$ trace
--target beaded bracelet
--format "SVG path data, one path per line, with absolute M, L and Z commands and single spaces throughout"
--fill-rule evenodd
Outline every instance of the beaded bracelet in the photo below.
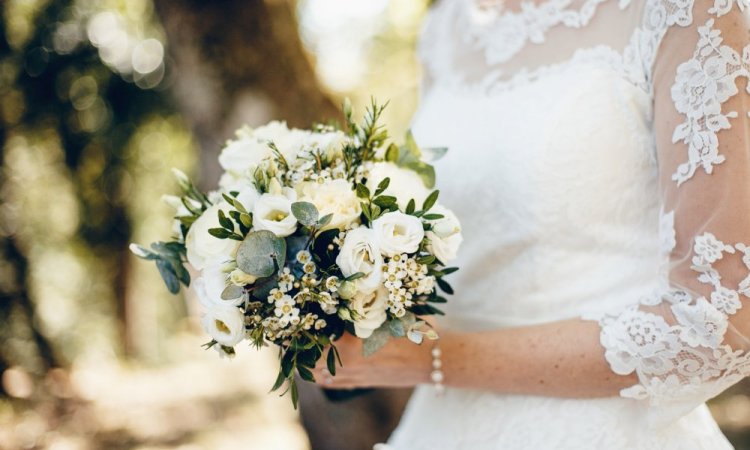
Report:
M 431 351 L 432 359 L 432 369 L 430 376 L 432 382 L 436 393 L 438 396 L 442 396 L 445 390 L 445 387 L 443 383 L 444 379 L 444 374 L 442 370 L 442 359 L 441 361 L 442 352 L 439 346 L 438 340 L 435 340 Z

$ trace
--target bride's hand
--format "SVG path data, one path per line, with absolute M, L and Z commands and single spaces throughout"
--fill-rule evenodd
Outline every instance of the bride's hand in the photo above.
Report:
M 427 341 L 420 345 L 415 344 L 405 338 L 391 339 L 384 347 L 368 357 L 364 357 L 362 353 L 363 345 L 361 340 L 346 333 L 342 338 L 334 343 L 338 350 L 343 366 L 336 365 L 336 375 L 332 376 L 327 370 L 325 358 L 319 360 L 314 372 L 316 382 L 323 387 L 334 389 L 347 389 L 361 387 L 412 387 L 418 384 L 429 382 L 431 367 L 431 343 Z

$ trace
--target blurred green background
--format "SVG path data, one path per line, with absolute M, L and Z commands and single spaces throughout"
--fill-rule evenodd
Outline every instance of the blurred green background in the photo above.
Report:
M 258 125 L 273 119 L 285 119 L 292 125 L 306 127 L 314 121 L 339 118 L 339 101 L 349 96 L 360 112 L 370 96 L 391 101 L 385 120 L 396 137 L 405 131 L 417 101 L 421 74 L 414 47 L 428 0 L 3 0 L 0 24 L 0 395 L 0 449 L 252 449 L 361 448 L 388 435 L 409 392 L 385 392 L 350 403 L 316 408 L 323 402 L 316 390 L 303 395 L 302 422 L 286 398 L 266 394 L 275 377 L 275 355 L 246 349 L 231 363 L 199 348 L 206 338 L 197 324 L 194 299 L 169 296 L 152 265 L 137 261 L 126 249 L 130 241 L 145 243 L 171 236 L 171 212 L 159 196 L 177 191 L 168 169 L 175 166 L 196 177 L 203 188 L 214 186 L 220 173 L 216 159 L 223 142 L 243 123 Z M 737 448 L 750 448 L 750 386 L 745 382 L 711 403 L 715 416 Z

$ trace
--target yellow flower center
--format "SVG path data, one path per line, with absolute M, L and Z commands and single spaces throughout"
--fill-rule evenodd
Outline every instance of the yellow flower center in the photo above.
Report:
M 224 322 L 219 320 L 215 320 L 215 325 L 217 330 L 221 332 L 226 334 L 230 334 L 232 332 L 229 328 Z

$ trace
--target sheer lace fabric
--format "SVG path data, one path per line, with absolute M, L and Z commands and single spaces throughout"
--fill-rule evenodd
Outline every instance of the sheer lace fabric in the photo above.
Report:
M 750 373 L 750 246 L 750 2 L 743 0 L 543 0 L 537 2 L 442 0 L 433 8 L 425 26 L 420 50 L 426 69 L 427 86 L 412 126 L 422 145 L 447 145 L 452 149 L 437 167 L 443 200 L 462 218 L 465 239 L 454 284 L 460 296 L 447 306 L 446 326 L 470 330 L 533 324 L 574 317 L 600 321 L 605 357 L 616 374 L 638 373 L 640 382 L 613 399 L 589 400 L 542 399 L 453 390 L 445 399 L 432 400 L 427 388 L 419 389 L 391 444 L 396 448 L 464 448 L 458 439 L 439 432 L 420 438 L 425 427 L 448 430 L 450 420 L 470 429 L 478 420 L 496 427 L 473 448 L 520 448 L 503 423 L 515 423 L 515 430 L 543 430 L 540 445 L 557 448 L 723 448 L 727 445 L 701 404 Z M 580 420 L 598 424 L 600 432 L 578 430 L 588 438 L 561 440 L 559 433 L 578 428 Z M 579 418 L 573 424 L 558 413 L 574 409 Z M 618 442 L 615 427 L 630 437 Z

